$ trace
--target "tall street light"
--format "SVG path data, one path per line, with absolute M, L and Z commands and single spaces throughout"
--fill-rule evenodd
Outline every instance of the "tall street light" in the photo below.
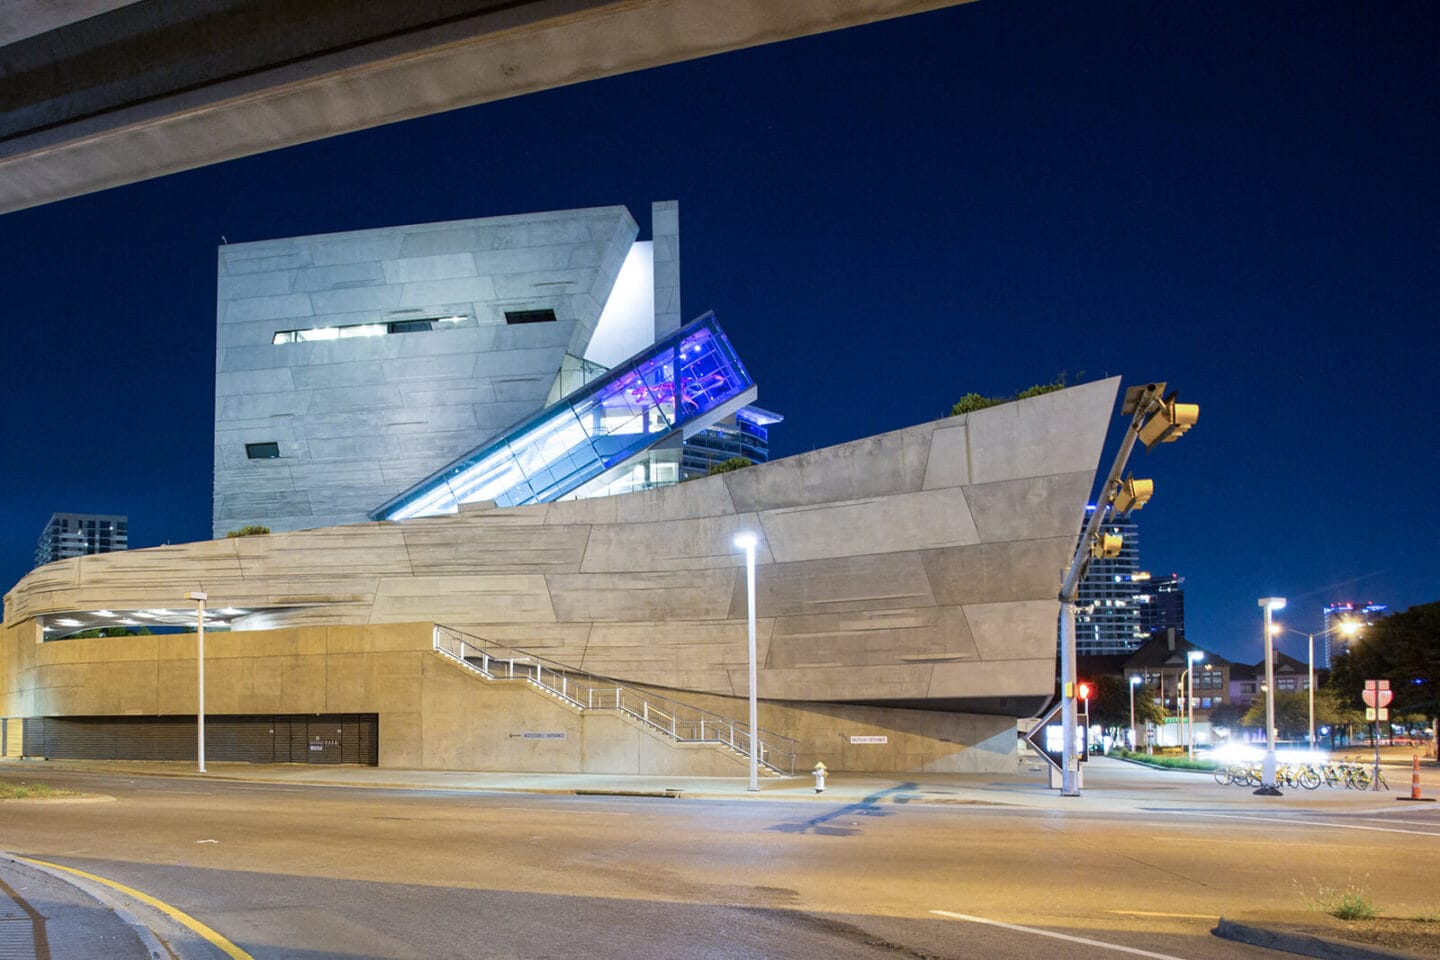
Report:
M 1130 722 L 1130 749 L 1134 750 L 1138 744 L 1136 728 L 1135 701 L 1135 688 L 1144 680 L 1139 674 L 1132 674 L 1128 681 L 1129 688 Z
M 1257 795 L 1277 796 L 1282 795 L 1276 784 L 1274 697 L 1275 686 L 1274 681 L 1272 612 L 1285 608 L 1286 600 L 1282 597 L 1266 597 L 1258 601 L 1264 612 L 1264 641 L 1266 684 L 1266 738 L 1267 746 L 1262 768 L 1262 786 L 1253 792 Z
M 1347 619 L 1328 629 L 1317 632 L 1300 631 L 1277 624 L 1272 624 L 1271 629 L 1274 633 L 1285 632 L 1307 637 L 1307 654 L 1308 674 L 1307 687 L 1309 703 L 1309 736 L 1308 743 L 1309 749 L 1313 752 L 1316 746 L 1314 699 L 1315 685 L 1314 666 L 1315 662 L 1314 643 L 1316 637 L 1324 637 L 1336 632 L 1352 638 L 1357 635 L 1362 626 L 1359 622 Z
M 205 708 L 204 623 L 205 601 L 209 598 L 205 592 L 193 591 L 187 594 L 187 598 L 196 602 L 197 608 L 197 662 L 198 684 L 197 729 L 197 746 L 198 772 L 207 773 L 205 763 L 205 731 L 204 722 Z
M 757 539 L 754 533 L 742 532 L 735 537 L 734 544 L 745 551 L 746 563 L 748 637 L 749 701 L 749 791 L 758 791 L 758 761 L 759 757 L 758 734 L 755 591 L 755 552 Z
M 1194 761 L 1194 744 L 1195 740 L 1193 722 L 1193 673 L 1195 663 L 1204 659 L 1205 655 L 1203 651 L 1191 650 L 1186 653 L 1187 668 L 1182 679 L 1186 692 L 1188 755 L 1190 760 Z

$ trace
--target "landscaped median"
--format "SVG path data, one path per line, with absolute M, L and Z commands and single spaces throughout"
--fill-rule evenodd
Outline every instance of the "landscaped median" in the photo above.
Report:
M 34 783 L 12 783 L 0 780 L 0 800 L 39 799 L 47 799 L 71 797 L 75 797 L 80 795 L 72 791 L 54 788 L 44 784 Z
M 1218 764 L 1211 760 L 1192 760 L 1182 753 L 1178 754 L 1155 753 L 1147 754 L 1113 747 L 1107 755 L 1111 757 L 1155 768 L 1201 772 L 1212 772 Z

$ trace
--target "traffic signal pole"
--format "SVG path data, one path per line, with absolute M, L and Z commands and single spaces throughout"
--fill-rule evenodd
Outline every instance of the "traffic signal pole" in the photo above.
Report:
M 1061 609 L 1060 624 L 1063 752 L 1061 796 L 1079 796 L 1078 778 L 1076 669 L 1075 600 L 1079 584 L 1091 561 L 1091 547 L 1121 485 L 1120 477 L 1147 419 L 1163 406 L 1162 395 L 1165 383 L 1151 383 L 1142 388 L 1134 388 L 1131 395 L 1127 394 L 1125 411 L 1133 406 L 1132 419 L 1066 573 L 1058 597 Z

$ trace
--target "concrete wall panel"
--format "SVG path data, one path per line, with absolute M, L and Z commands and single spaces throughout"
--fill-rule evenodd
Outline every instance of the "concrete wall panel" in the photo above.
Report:
M 830 557 L 891 553 L 912 549 L 972 544 L 980 540 L 963 488 L 949 488 L 859 501 L 764 511 L 760 518 L 769 550 L 779 563 Z

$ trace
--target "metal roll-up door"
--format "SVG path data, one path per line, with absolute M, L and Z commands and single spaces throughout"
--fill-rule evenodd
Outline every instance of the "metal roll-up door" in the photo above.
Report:
M 28 757 L 44 757 L 45 718 L 27 718 L 20 724 L 21 740 L 21 746 L 20 755 Z
M 47 718 L 44 756 L 51 759 L 116 759 L 114 728 L 102 718 L 52 718 Z
M 346 715 L 341 718 L 341 762 L 349 764 L 358 763 L 360 754 L 360 738 L 361 718 L 357 715 Z
M 290 717 L 289 722 L 289 749 L 288 762 L 303 763 L 309 762 L 308 727 L 308 719 L 303 717 Z
M 340 716 L 319 716 L 310 718 L 308 725 L 308 762 L 322 764 L 338 764 L 343 762 L 343 742 L 344 726 Z
M 378 766 L 378 715 L 371 714 L 362 717 L 359 732 L 359 742 L 356 762 L 367 766 Z
M 206 749 L 207 759 L 257 763 L 273 763 L 276 759 L 276 726 L 274 716 L 249 715 L 217 717 L 214 721 L 206 720 Z M 288 726 L 284 733 L 288 739 Z
M 159 717 L 131 717 L 113 718 L 117 759 L 156 761 L 196 761 L 198 757 L 196 719 L 192 717 L 163 716 Z

